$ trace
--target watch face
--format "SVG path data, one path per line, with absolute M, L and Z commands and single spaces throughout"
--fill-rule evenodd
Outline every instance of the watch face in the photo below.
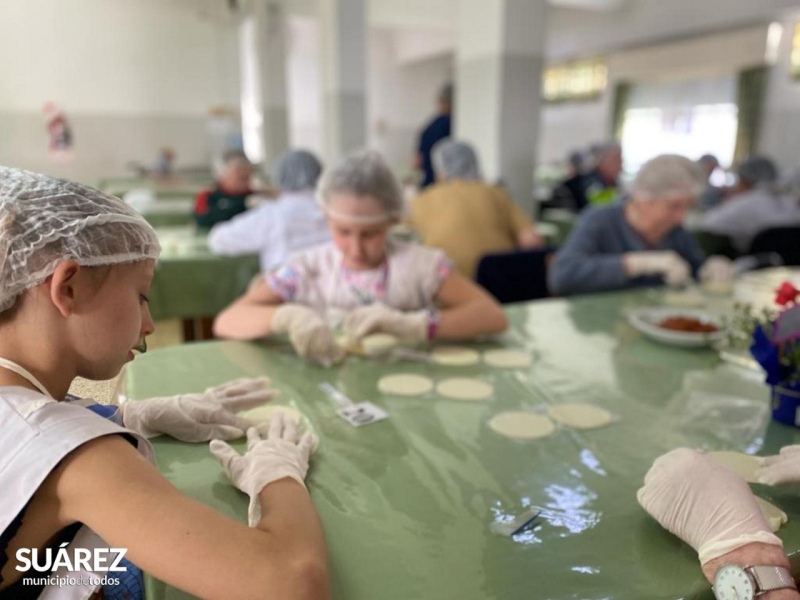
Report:
M 734 565 L 724 565 L 716 573 L 713 586 L 714 594 L 718 600 L 753 600 L 755 597 L 755 589 L 752 580 L 742 568 Z

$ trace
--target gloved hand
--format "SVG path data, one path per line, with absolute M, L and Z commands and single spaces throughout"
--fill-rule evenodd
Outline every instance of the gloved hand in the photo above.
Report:
M 271 326 L 272 332 L 276 334 L 288 334 L 291 343 L 298 355 L 322 366 L 327 367 L 341 362 L 345 356 L 345 351 L 337 343 L 331 330 L 325 322 L 316 312 L 305 306 L 290 303 L 281 305 L 272 317 Z
M 379 332 L 393 334 L 403 342 L 421 343 L 428 340 L 428 313 L 423 310 L 406 313 L 378 303 L 358 308 L 350 312 L 344 319 L 344 330 L 349 342 L 356 343 L 367 335 Z
M 235 486 L 249 496 L 248 524 L 253 527 L 259 523 L 261 516 L 261 507 L 258 495 L 269 483 L 288 477 L 294 479 L 303 485 L 308 467 L 309 457 L 314 448 L 314 438 L 309 432 L 299 436 L 297 423 L 278 411 L 270 420 L 266 435 L 263 439 L 257 428 L 253 427 L 247 430 L 247 447 L 244 455 L 241 455 L 228 444 L 220 440 L 213 440 L 209 447 L 211 452 L 220 463 Z
M 753 542 L 759 542 L 783 547 L 781 540 L 772 533 L 748 485 L 743 478 L 702 452 L 686 448 L 678 448 L 658 458 L 646 475 L 644 486 L 636 493 L 640 505 L 664 527 L 698 551 L 701 564 Z
M 756 474 L 759 483 L 770 485 L 782 485 L 787 484 L 800 483 L 800 445 L 792 445 L 781 448 L 779 455 L 766 457 Z
M 671 251 L 646 251 L 625 253 L 624 258 L 627 271 L 630 277 L 635 277 L 649 275 L 659 275 L 663 276 L 665 283 L 670 286 L 678 286 L 689 282 L 691 275 L 691 267 L 678 253 Z
M 736 276 L 736 268 L 733 262 L 727 258 L 723 256 L 714 255 L 709 257 L 703 264 L 699 271 L 699 279 L 703 282 L 729 282 Z
M 162 397 L 124 403 L 121 407 L 124 426 L 135 431 L 148 438 L 166 434 L 184 442 L 203 442 L 217 438 L 230 440 L 242 437 L 247 429 L 253 426 L 251 422 L 235 413 L 269 402 L 278 392 L 269 388 L 270 380 L 266 378 L 241 378 L 208 389 L 201 393 Z

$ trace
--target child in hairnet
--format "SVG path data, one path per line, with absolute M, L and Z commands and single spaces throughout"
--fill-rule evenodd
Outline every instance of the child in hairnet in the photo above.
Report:
M 122 201 L 85 186 L 0 166 L 0 458 L 0 598 L 136 598 L 142 593 L 134 565 L 171 585 L 203 598 L 327 598 L 326 553 L 320 524 L 303 483 L 314 440 L 308 435 L 298 435 L 297 423 L 277 416 L 263 436 L 235 411 L 268 401 L 273 394 L 266 379 L 238 380 L 200 393 L 124 404 L 117 423 L 102 413 L 65 400 L 73 378 L 107 379 L 115 376 L 154 329 L 146 300 L 160 248 L 152 227 Z M 180 494 L 156 470 L 147 437 L 164 433 L 192 443 L 214 439 L 210 447 L 235 485 L 251 497 L 248 528 Z M 109 548 L 126 549 L 124 572 L 93 572 L 99 563 L 108 567 L 117 553 Z M 241 456 L 223 441 L 240 437 L 247 430 L 247 451 Z M 55 571 L 40 573 L 31 568 L 48 561 Z M 132 587 L 122 596 L 116 581 Z
M 328 366 L 340 361 L 344 354 L 331 331 L 333 315 L 346 313 L 342 323 L 349 342 L 358 342 L 370 333 L 389 333 L 406 342 L 419 343 L 435 339 L 463 340 L 506 330 L 507 321 L 502 309 L 487 292 L 454 270 L 452 262 L 439 250 L 387 239 L 388 230 L 399 220 L 403 211 L 403 196 L 395 176 L 376 152 L 362 152 L 346 158 L 322 175 L 318 196 L 326 214 L 333 241 L 297 254 L 276 270 L 268 273 L 215 319 L 214 330 L 217 335 L 237 339 L 253 339 L 286 332 L 297 353 L 313 362 Z

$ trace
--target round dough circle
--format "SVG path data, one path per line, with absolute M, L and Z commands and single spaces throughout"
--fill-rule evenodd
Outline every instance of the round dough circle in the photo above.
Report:
M 437 386 L 437 392 L 442 396 L 453 399 L 476 401 L 489 399 L 493 392 L 492 386 L 478 379 L 472 378 L 451 378 L 441 381 Z
M 551 420 L 545 416 L 528 412 L 520 411 L 509 411 L 496 414 L 488 423 L 489 427 L 497 433 L 503 436 L 515 439 L 530 440 L 545 437 L 551 435 L 555 430 L 555 426 Z
M 293 408 L 281 405 L 267 404 L 255 407 L 237 414 L 255 423 L 265 423 L 269 421 L 273 414 L 277 412 L 281 412 L 286 416 L 292 418 L 300 424 L 305 424 L 308 420 L 302 413 Z
M 776 532 L 780 529 L 782 525 L 788 522 L 788 517 L 786 513 L 776 506 L 769 502 L 757 496 L 756 500 L 762 513 L 770 527 L 772 532 Z
M 385 352 L 395 347 L 400 343 L 397 337 L 391 334 L 381 333 L 368 335 L 361 339 L 360 345 L 364 353 L 368 355 L 372 355 Z
M 484 362 L 492 366 L 502 368 L 516 368 L 531 366 L 531 356 L 525 352 L 512 350 L 497 349 L 484 352 L 483 357 Z
M 398 374 L 382 377 L 378 382 L 378 389 L 385 394 L 407 396 L 416 396 L 425 394 L 429 392 L 433 389 L 433 382 L 428 378 L 423 376 L 412 374 Z
M 734 288 L 733 281 L 707 281 L 702 284 L 703 291 L 711 295 L 722 296 L 728 296 L 732 295 Z
M 762 458 L 738 452 L 730 451 L 714 451 L 707 454 L 720 462 L 741 476 L 747 481 L 753 483 L 757 483 L 756 472 L 761 465 Z
M 452 366 L 465 366 L 477 364 L 480 359 L 479 353 L 475 350 L 467 347 L 453 346 L 443 346 L 434 349 L 431 353 L 433 359 L 437 364 Z
M 594 405 L 581 403 L 567 403 L 549 407 L 548 412 L 549 416 L 554 420 L 567 426 L 577 429 L 592 429 L 606 426 L 611 422 L 612 416 L 610 412 L 603 408 Z

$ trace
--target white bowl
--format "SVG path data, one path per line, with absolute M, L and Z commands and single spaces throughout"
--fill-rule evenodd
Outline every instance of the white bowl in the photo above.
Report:
M 669 345 L 685 347 L 701 347 L 710 345 L 721 338 L 723 334 L 722 330 L 710 333 L 676 331 L 660 327 L 658 324 L 669 317 L 683 317 L 694 318 L 721 328 L 720 323 L 716 317 L 706 311 L 686 308 L 668 307 L 659 307 L 655 308 L 642 308 L 632 311 L 628 316 L 628 320 L 631 325 L 645 336 L 655 341 Z

